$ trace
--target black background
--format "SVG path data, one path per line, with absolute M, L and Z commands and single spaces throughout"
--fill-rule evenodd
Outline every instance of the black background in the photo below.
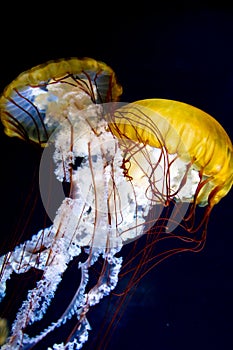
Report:
M 103 61 L 113 68 L 124 91 L 121 100 L 127 102 L 145 98 L 166 98 L 182 101 L 199 107 L 219 120 L 233 141 L 233 9 L 222 5 L 193 4 L 166 3 L 162 6 L 155 2 L 154 9 L 151 4 L 144 3 L 127 8 L 116 1 L 108 4 L 56 4 L 48 11 L 47 4 L 32 3 L 29 7 L 20 5 L 6 4 L 2 11 L 2 18 L 6 20 L 1 25 L 1 55 L 0 78 L 1 90 L 20 73 L 36 65 L 51 59 L 74 56 L 80 57 L 87 56 Z M 107 350 L 121 349 L 186 350 L 200 349 L 223 350 L 233 349 L 233 231 L 232 227 L 233 201 L 231 191 L 214 209 L 210 218 L 206 245 L 203 251 L 197 254 L 188 253 L 175 256 L 159 265 L 142 280 L 133 298 L 125 311 L 124 316 Z M 17 224 L 25 195 L 25 191 L 30 191 L 33 162 L 38 153 L 24 145 L 22 141 L 8 138 L 1 131 L 1 236 L 7 237 Z M 40 228 L 40 221 L 38 217 L 38 227 L 32 227 L 36 230 Z

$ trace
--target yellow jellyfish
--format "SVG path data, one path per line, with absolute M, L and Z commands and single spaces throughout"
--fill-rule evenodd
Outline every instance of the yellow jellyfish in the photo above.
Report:
M 189 160 L 202 179 L 199 190 L 196 196 L 196 203 L 200 205 L 205 205 L 209 204 L 211 207 L 219 202 L 230 190 L 233 182 L 233 149 L 231 141 L 226 132 L 216 119 L 205 112 L 195 107 L 185 103 L 171 100 L 161 99 L 147 99 L 138 101 L 132 103 L 119 110 L 113 119 L 114 123 L 111 131 L 118 137 L 123 137 L 132 140 L 142 140 L 142 143 L 150 145 L 151 147 L 160 148 L 165 147 L 168 154 L 176 154 L 181 160 L 185 161 Z
M 227 133 L 215 119 L 200 109 L 181 102 L 162 99 L 149 99 L 128 103 L 119 102 L 122 89 L 112 69 L 104 63 L 88 58 L 82 59 L 73 58 L 48 62 L 23 73 L 5 89 L 0 100 L 1 118 L 6 134 L 37 144 L 44 148 L 40 169 L 42 173 L 48 168 L 46 150 L 53 146 L 52 160 L 55 166 L 54 174 L 59 183 L 68 182 L 70 186 L 56 212 L 51 226 L 42 229 L 9 252 L 0 257 L 1 269 L 0 298 L 7 297 L 7 281 L 12 278 L 13 273 L 22 275 L 30 271 L 36 271 L 36 283 L 28 289 L 27 295 L 16 313 L 9 335 L 2 349 L 29 349 L 35 347 L 48 338 L 50 349 L 81 349 L 88 338 L 91 327 L 87 319 L 90 308 L 99 303 L 103 297 L 114 294 L 125 299 L 128 293 L 150 269 L 169 256 L 183 251 L 198 251 L 204 247 L 208 219 L 212 208 L 230 191 L 233 181 L 233 147 Z M 48 325 L 32 331 L 30 326 L 47 317 L 52 301 L 56 303 L 57 289 L 67 287 L 64 277 L 67 271 L 72 268 L 71 261 L 77 268 L 80 279 L 74 294 L 70 300 L 63 300 L 61 314 Z M 49 339 L 49 334 L 53 332 L 60 327 L 64 332 L 63 340 Z M 117 289 L 119 280 L 129 275 L 127 286 L 121 291 Z M 109 332 L 109 327 L 95 348 L 101 350 Z M 205 208 L 202 219 L 197 218 L 196 211 L 199 206 Z M 69 328 L 69 321 L 75 318 L 75 326 Z M 123 246 L 128 248 L 128 255 L 124 256 Z M 117 316 L 116 312 L 110 322 L 111 326 Z M 169 247 L 162 245 L 169 240 Z M 118 312 L 123 302 L 119 301 Z M 62 328 L 65 323 L 69 331 Z
M 82 109 L 87 107 L 91 103 L 103 103 L 111 101 L 117 101 L 122 92 L 122 87 L 117 83 L 115 74 L 111 68 L 104 63 L 90 58 L 76 59 L 78 58 L 72 58 L 48 62 L 37 66 L 21 74 L 4 89 L 0 102 L 1 116 L 1 121 L 5 128 L 5 133 L 11 137 L 15 136 L 25 140 L 29 140 L 38 143 L 43 147 L 46 143 L 54 129 L 62 121 L 58 118 L 66 118 L 61 112 L 66 108 L 67 104 L 75 104 L 76 109 Z M 56 104 L 60 97 L 61 90 L 60 86 L 66 93 L 66 97 L 64 103 L 58 104 L 60 109 L 50 124 L 45 125 L 46 104 L 49 102 L 56 108 Z M 37 104 L 33 103 L 37 99 Z

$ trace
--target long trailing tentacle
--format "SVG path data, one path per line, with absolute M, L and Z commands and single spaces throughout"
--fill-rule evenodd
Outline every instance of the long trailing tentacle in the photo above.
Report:
M 30 324 L 41 319 L 45 313 L 53 298 L 56 290 L 62 278 L 62 276 L 73 256 L 69 253 L 69 249 L 67 249 L 68 243 L 62 237 L 54 241 L 52 246 L 47 253 L 47 262 L 41 279 L 37 283 L 36 287 L 28 292 L 27 300 L 24 301 L 16 316 L 16 318 L 12 326 L 11 336 L 9 337 L 8 342 L 4 345 L 3 349 L 21 349 L 24 333 L 24 329 Z M 79 252 L 81 251 L 79 247 Z
M 88 338 L 88 331 L 91 329 L 88 321 L 86 315 L 90 307 L 98 303 L 103 297 L 108 295 L 115 288 L 118 281 L 118 276 L 122 262 L 122 258 L 115 257 L 115 253 L 119 250 L 114 249 L 110 249 L 106 252 L 105 249 L 92 249 L 89 256 L 85 262 L 78 265 L 81 270 L 81 280 L 80 285 L 75 295 L 67 308 L 61 317 L 57 321 L 52 324 L 40 334 L 32 338 L 25 334 L 23 340 L 23 345 L 22 349 L 26 349 L 42 340 L 46 336 L 56 328 L 67 322 L 72 316 L 76 315 L 78 322 L 76 330 L 65 345 L 64 343 L 58 344 L 54 344 L 52 348 L 48 349 L 67 349 L 71 350 L 76 349 L 80 349 L 87 340 Z M 86 291 L 87 284 L 89 280 L 89 268 L 96 263 L 96 261 L 102 256 L 103 263 L 103 271 L 94 287 L 93 287 L 88 291 Z

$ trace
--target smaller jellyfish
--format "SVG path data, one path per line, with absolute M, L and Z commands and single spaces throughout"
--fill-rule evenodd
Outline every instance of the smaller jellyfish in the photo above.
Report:
M 15 136 L 27 141 L 36 143 L 43 147 L 46 145 L 49 138 L 56 128 L 64 119 L 68 119 L 67 110 L 67 106 L 74 111 L 87 108 L 91 104 L 99 104 L 113 101 L 117 101 L 122 93 L 122 89 L 121 85 L 117 83 L 115 74 L 111 68 L 104 63 L 90 58 L 79 59 L 75 58 L 71 58 L 66 60 L 61 59 L 56 61 L 50 61 L 45 64 L 39 65 L 28 71 L 22 73 L 10 84 L 5 89 L 1 97 L 0 105 L 1 107 L 1 121 L 5 128 L 5 133 L 11 137 Z M 51 116 L 47 110 L 48 106 L 52 110 L 53 116 Z M 60 101 L 62 97 L 65 101 Z
M 44 192 L 43 174 L 47 171 L 48 150 L 52 147 L 52 159 L 55 165 L 54 174 L 59 184 L 70 184 L 52 215 L 46 207 L 53 225 L 42 229 L 1 257 L 1 278 L 0 293 L 1 299 L 7 297 L 8 283 L 14 274 L 23 275 L 32 270 L 37 272 L 37 278 L 27 291 L 27 295 L 16 313 L 10 332 L 2 349 L 25 349 L 36 348 L 58 328 L 65 332 L 62 340 L 51 339 L 47 349 L 81 349 L 88 339 L 91 328 L 87 317 L 90 310 L 105 297 L 114 294 L 126 298 L 127 294 L 151 268 L 169 256 L 184 251 L 198 251 L 204 247 L 208 220 L 211 210 L 230 190 L 233 182 L 233 147 L 227 133 L 215 119 L 200 109 L 181 102 L 162 99 L 150 99 L 127 103 L 119 102 L 122 89 L 112 69 L 102 62 L 98 62 L 90 58 L 82 59 L 73 58 L 66 60 L 52 61 L 23 73 L 5 89 L 0 101 L 2 123 L 8 136 L 14 136 L 41 146 L 44 150 L 40 165 L 41 181 L 40 186 L 42 197 Z M 64 306 L 59 316 L 46 326 L 40 328 L 40 322 L 45 318 L 56 298 L 60 285 L 66 290 L 67 286 L 62 284 L 67 271 L 74 263 L 81 277 L 73 297 L 63 302 Z M 109 326 L 100 343 L 94 347 L 102 350 L 109 333 Z M 120 292 L 117 285 L 128 275 L 128 285 Z M 201 219 L 197 218 L 197 207 L 204 207 L 204 213 Z M 165 241 L 170 243 L 157 251 L 153 250 Z M 110 322 L 110 326 L 117 317 L 115 313 Z M 127 246 L 128 254 L 124 256 L 124 247 Z M 64 329 L 64 325 L 70 327 L 68 332 Z M 69 326 L 73 319 L 76 325 Z M 119 301 L 117 309 L 123 304 Z

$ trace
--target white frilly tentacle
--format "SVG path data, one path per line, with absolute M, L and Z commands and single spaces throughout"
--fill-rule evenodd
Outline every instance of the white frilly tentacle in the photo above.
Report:
M 59 238 L 53 241 L 53 245 L 47 250 L 46 255 L 47 260 L 45 265 L 43 274 L 41 278 L 37 283 L 36 287 L 28 292 L 27 300 L 24 301 L 16 316 L 16 318 L 12 326 L 12 332 L 7 344 L 3 346 L 3 349 L 22 349 L 23 334 L 22 330 L 29 325 L 42 318 L 51 302 L 54 296 L 56 290 L 60 282 L 69 262 L 74 257 L 69 252 L 68 245 L 64 238 Z M 80 253 L 81 248 L 78 248 Z
M 0 302 L 5 295 L 6 286 L 6 282 L 10 279 L 13 272 L 19 274 L 27 272 L 31 267 L 41 270 L 45 268 L 48 256 L 48 249 L 51 245 L 55 234 L 55 232 L 52 225 L 51 227 L 41 230 L 36 234 L 29 240 L 15 247 L 13 251 L 6 254 L 0 257 L 1 276 L 0 293 Z
M 84 263 L 80 263 L 79 267 L 81 270 L 81 283 L 75 295 L 66 310 L 56 323 L 52 324 L 38 336 L 31 338 L 24 334 L 23 345 L 22 349 L 27 349 L 29 344 L 33 345 L 42 340 L 45 336 L 56 328 L 65 323 L 74 315 L 76 315 L 78 322 L 78 326 L 76 331 L 72 336 L 68 343 L 54 344 L 52 348 L 48 349 L 67 349 L 71 350 L 76 349 L 81 349 L 82 345 L 88 340 L 88 333 L 91 328 L 87 319 L 86 315 L 90 307 L 98 303 L 103 297 L 108 295 L 115 288 L 118 281 L 118 276 L 122 262 L 122 258 L 114 256 L 117 251 L 116 249 L 111 249 L 107 252 L 103 249 L 93 249 L 88 258 Z M 95 286 L 88 291 L 85 290 L 89 279 L 89 269 L 102 255 L 103 265 L 106 265 L 104 270 Z

